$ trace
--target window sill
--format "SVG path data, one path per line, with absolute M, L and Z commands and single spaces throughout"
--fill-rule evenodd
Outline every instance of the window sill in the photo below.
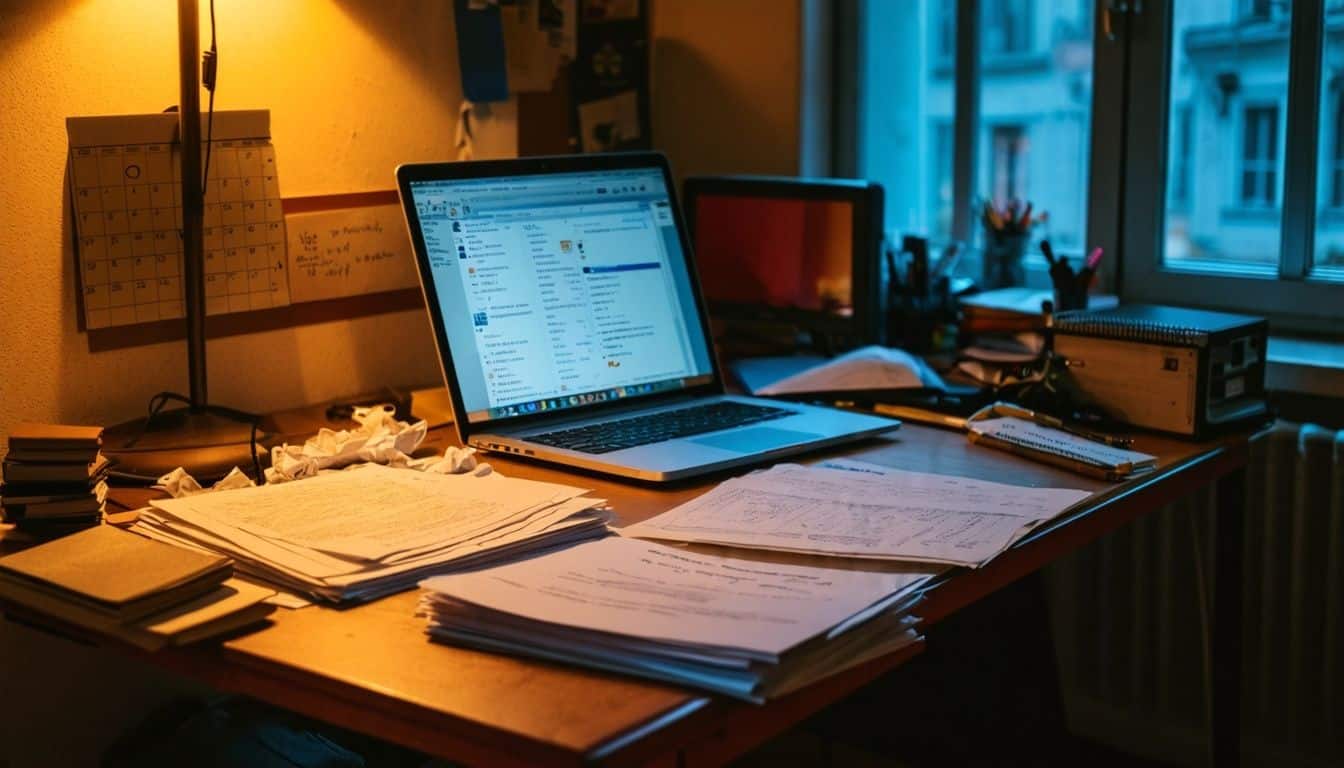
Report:
M 1307 339 L 1281 336 L 1272 336 L 1269 340 L 1267 355 L 1266 386 L 1268 390 L 1307 394 L 1337 398 L 1344 397 L 1344 340 Z

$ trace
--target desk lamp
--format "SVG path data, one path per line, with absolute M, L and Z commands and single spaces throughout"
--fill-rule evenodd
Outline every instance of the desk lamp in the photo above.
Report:
M 251 466 L 260 474 L 260 466 L 255 453 L 256 417 L 237 410 L 208 404 L 205 332 L 204 247 L 204 191 L 201 183 L 186 183 L 190 179 L 202 180 L 200 89 L 203 85 L 211 91 L 212 112 L 215 77 L 214 12 L 211 0 L 212 46 L 202 60 L 199 38 L 199 0 L 177 0 L 179 87 L 179 123 L 181 184 L 184 309 L 187 327 L 188 397 L 165 391 L 151 398 L 149 416 L 115 426 L 106 432 L 104 453 L 117 461 L 114 471 L 140 479 L 154 478 L 178 466 L 188 467 L 202 479 L 228 471 L 233 466 Z M 164 406 L 173 401 L 186 403 L 184 408 L 163 411 Z

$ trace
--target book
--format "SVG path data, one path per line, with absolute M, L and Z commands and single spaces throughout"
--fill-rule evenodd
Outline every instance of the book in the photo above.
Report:
M 1053 291 L 1021 287 L 1013 287 L 987 291 L 962 297 L 958 299 L 962 312 L 962 331 L 969 333 L 1009 333 L 1045 330 L 1046 321 L 1042 311 L 1042 302 L 1054 300 Z M 1094 295 L 1089 297 L 1089 305 L 1094 309 L 1113 308 L 1119 303 L 1115 295 Z
M 92 462 L 66 463 L 17 461 L 8 455 L 3 462 L 3 471 L 6 483 L 23 484 L 81 484 L 91 486 L 102 480 L 111 461 L 99 452 Z
M 39 504 L 88 498 L 104 499 L 108 491 L 108 486 L 105 480 L 101 480 L 90 488 L 75 487 L 65 484 L 18 485 L 10 483 L 0 484 L 0 502 L 7 505 L 16 504 Z
M 1244 334 L 1251 328 L 1265 322 L 1260 318 L 1226 313 L 1158 305 L 1131 304 L 1106 310 L 1078 310 L 1056 313 L 1053 319 L 1052 327 L 1056 335 L 1070 335 L 1175 346 L 1204 347 L 1229 335 Z
M 104 502 L 93 495 L 81 498 L 43 503 L 15 504 L 6 503 L 2 505 L 4 519 L 11 522 L 19 520 L 56 519 L 72 517 L 81 517 L 101 514 L 104 510 Z
M 114 637 L 147 651 L 155 651 L 170 645 L 184 645 L 219 635 L 257 623 L 273 611 L 273 606 L 263 602 L 275 595 L 275 591 L 235 579 L 229 579 L 207 593 L 130 622 L 124 622 L 76 603 L 50 602 L 38 607 L 27 600 L 27 596 L 0 581 L 0 599 L 20 605 L 18 610 L 6 609 L 21 616 L 29 616 L 37 624 L 53 618 L 64 623 Z
M 0 558 L 0 595 L 45 613 L 58 604 L 77 605 L 125 624 L 213 590 L 232 575 L 232 561 L 226 557 L 198 552 L 158 542 L 109 526 L 101 525 Z
M 10 452 L 41 451 L 87 451 L 90 458 L 102 444 L 102 427 L 46 424 L 26 422 L 13 426 L 8 439 Z

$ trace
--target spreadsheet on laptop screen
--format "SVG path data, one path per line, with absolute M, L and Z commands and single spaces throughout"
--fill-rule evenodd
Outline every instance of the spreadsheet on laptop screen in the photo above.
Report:
M 463 404 L 472 423 L 693 386 L 713 379 L 710 353 L 666 185 L 658 168 L 413 182 L 411 188 Z

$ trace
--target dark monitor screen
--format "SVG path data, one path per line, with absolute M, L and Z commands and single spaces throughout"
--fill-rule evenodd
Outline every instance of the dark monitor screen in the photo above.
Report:
M 751 305 L 852 316 L 854 308 L 853 252 L 854 248 L 853 205 L 850 201 L 813 200 L 704 194 L 695 199 L 694 253 L 704 295 L 711 304 Z
M 832 349 L 881 342 L 885 312 L 881 294 L 882 186 L 863 180 L 744 176 L 690 177 L 682 184 L 692 249 L 703 296 L 719 328 L 743 336 L 769 334 L 771 338 L 823 338 Z

